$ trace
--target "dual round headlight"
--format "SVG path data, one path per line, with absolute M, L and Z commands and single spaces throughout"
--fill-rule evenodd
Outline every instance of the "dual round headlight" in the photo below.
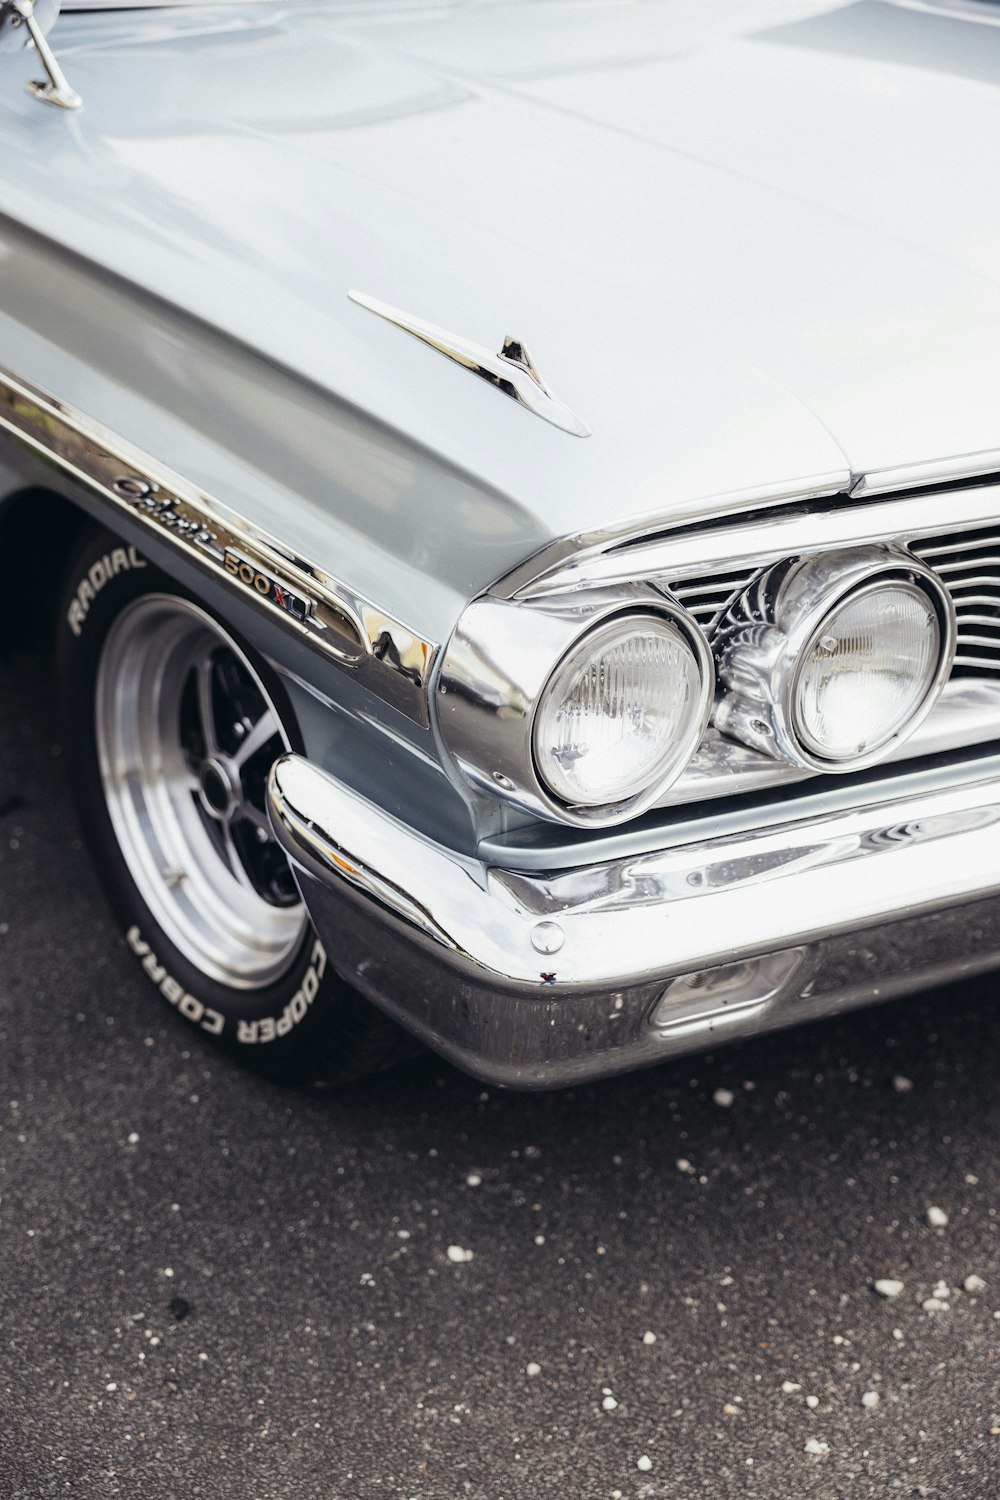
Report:
M 651 788 L 664 789 L 688 761 L 703 731 L 711 680 L 688 637 L 670 617 L 650 612 L 629 612 L 605 621 L 580 639 L 566 655 L 546 685 L 534 719 L 533 752 L 539 776 L 553 796 L 571 806 L 596 807 L 635 801 Z
M 467 608 L 442 665 L 438 698 L 441 732 L 460 770 L 473 785 L 529 813 L 580 827 L 608 826 L 634 817 L 658 801 L 693 759 L 710 719 L 720 733 L 799 769 L 844 772 L 888 756 L 930 711 L 950 671 L 955 647 L 955 608 L 939 577 L 901 546 L 888 544 L 789 558 L 764 569 L 728 611 L 709 642 L 691 615 L 648 584 L 523 601 L 485 595 Z
M 895 548 L 870 548 L 789 561 L 772 568 L 745 593 L 720 630 L 718 657 L 722 695 L 715 715 L 718 728 L 767 753 L 814 770 L 849 771 L 881 759 L 916 728 L 933 705 L 948 674 L 954 652 L 954 607 L 942 583 L 930 569 Z

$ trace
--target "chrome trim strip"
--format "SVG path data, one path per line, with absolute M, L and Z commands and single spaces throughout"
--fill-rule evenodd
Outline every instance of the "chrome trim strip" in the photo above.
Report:
M 868 472 L 857 478 L 848 491 L 852 497 L 971 480 L 987 474 L 1000 473 L 1000 448 L 975 453 L 939 459 Z
M 586 437 L 591 436 L 592 428 L 548 389 L 520 341 L 507 335 L 498 353 L 355 290 L 350 290 L 347 295 L 352 301 L 405 331 L 483 379 L 533 413 L 571 435 Z
M 830 497 L 844 492 L 852 476 L 847 468 L 780 483 L 772 483 L 714 495 L 690 497 L 668 512 L 629 520 L 591 532 L 560 538 L 537 553 L 490 588 L 491 595 L 503 598 L 527 597 L 556 592 L 567 586 L 588 587 L 588 568 L 612 550 L 619 557 L 624 549 L 666 541 L 685 526 L 764 511 L 773 506 Z M 561 582 L 563 575 L 580 580 L 568 585 Z
M 932 492 L 779 517 L 754 515 L 730 526 L 682 531 L 565 563 L 562 567 L 517 590 L 518 599 L 536 598 L 659 577 L 675 581 L 697 576 L 714 567 L 734 572 L 742 568 L 761 569 L 785 557 L 843 547 L 886 544 L 940 534 L 944 526 L 950 531 L 996 522 L 1000 514 L 1000 482 L 949 495 L 949 514 L 943 518 L 941 494 Z
M 422 727 L 429 724 L 426 687 L 437 647 L 314 564 L 297 557 L 279 541 L 85 415 L 0 368 L 0 428 L 89 487 L 116 510 L 129 515 L 224 582 L 359 679 L 366 688 Z M 240 563 L 246 563 L 251 575 L 241 574 Z

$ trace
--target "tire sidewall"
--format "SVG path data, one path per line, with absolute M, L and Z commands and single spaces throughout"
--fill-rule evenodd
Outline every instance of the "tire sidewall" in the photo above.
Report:
M 205 974 L 167 936 L 146 904 L 130 872 L 111 819 L 100 766 L 95 718 L 97 678 L 105 643 L 112 626 L 129 605 L 150 594 L 170 596 L 198 605 L 251 664 L 274 706 L 292 749 L 301 751 L 301 740 L 288 697 L 272 670 L 202 603 L 154 566 L 135 548 L 101 529 L 88 528 L 69 570 L 58 624 L 56 659 L 70 754 L 70 776 L 86 838 L 130 953 L 147 982 L 178 1015 L 216 1044 L 244 1055 L 248 1061 L 274 1062 L 310 1047 L 323 1010 L 334 1000 L 339 985 L 311 921 L 281 978 L 255 990 L 230 987 Z

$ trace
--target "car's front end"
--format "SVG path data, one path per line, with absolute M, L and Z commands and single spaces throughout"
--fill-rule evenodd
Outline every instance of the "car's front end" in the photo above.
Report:
M 533 814 L 530 821 L 469 851 L 444 848 L 294 756 L 278 763 L 271 777 L 271 813 L 330 948 L 348 954 L 354 984 L 473 1072 L 511 1084 L 544 1085 L 625 1068 L 989 968 L 1000 958 L 997 771 L 1000 563 L 996 521 L 1000 487 L 986 476 L 901 489 L 887 476 L 855 480 L 855 495 L 819 496 L 624 544 L 544 567 L 511 598 L 503 587 L 469 607 L 438 671 L 432 700 L 443 740 L 461 773 L 486 796 L 504 797 Z M 682 644 L 697 631 L 703 644 L 685 662 Z M 631 675 L 613 656 L 631 648 Z M 657 755 L 662 729 L 675 758 Z M 635 785 L 643 755 L 650 781 Z
M 192 1023 L 257 1054 L 307 1032 L 327 957 L 355 991 L 481 1076 L 532 1087 L 642 1065 L 674 1052 L 865 1002 L 1000 962 L 995 788 L 1000 717 L 1000 226 L 995 203 L 1000 36 L 995 7 L 771 0 L 754 8 L 572 5 L 422 7 L 268 1 L 63 15 L 52 40 L 85 108 L 57 113 L 22 91 L 23 56 L 0 58 L 4 150 L 0 172 L 0 501 L 6 536 L 28 534 L 52 574 L 71 567 L 60 619 L 66 680 L 91 757 L 82 811 L 101 806 L 97 842 L 117 869 L 125 936 L 147 974 Z M 235 685 L 218 714 L 273 764 L 266 823 L 262 775 L 211 720 L 226 677 Z M 215 961 L 205 912 L 218 904 L 229 959 Z M 150 677 L 149 704 L 116 716 L 113 705 Z M 140 645 L 160 643 L 163 673 L 143 674 Z M 212 690 L 191 709 L 196 657 Z M 278 866 L 279 844 L 300 882 L 301 899 Z M 105 528 L 77 545 L 81 514 Z

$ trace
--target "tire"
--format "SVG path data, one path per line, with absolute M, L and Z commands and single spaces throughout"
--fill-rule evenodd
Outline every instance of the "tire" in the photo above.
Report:
M 58 624 L 57 668 L 70 752 L 70 778 L 84 835 L 131 953 L 146 985 L 208 1040 L 276 1079 L 313 1077 L 342 1082 L 379 1070 L 414 1048 L 411 1039 L 339 978 L 309 918 L 286 857 L 272 835 L 264 803 L 267 770 L 282 751 L 303 749 L 291 705 L 272 671 L 197 601 L 113 534 L 88 526 L 73 558 Z

